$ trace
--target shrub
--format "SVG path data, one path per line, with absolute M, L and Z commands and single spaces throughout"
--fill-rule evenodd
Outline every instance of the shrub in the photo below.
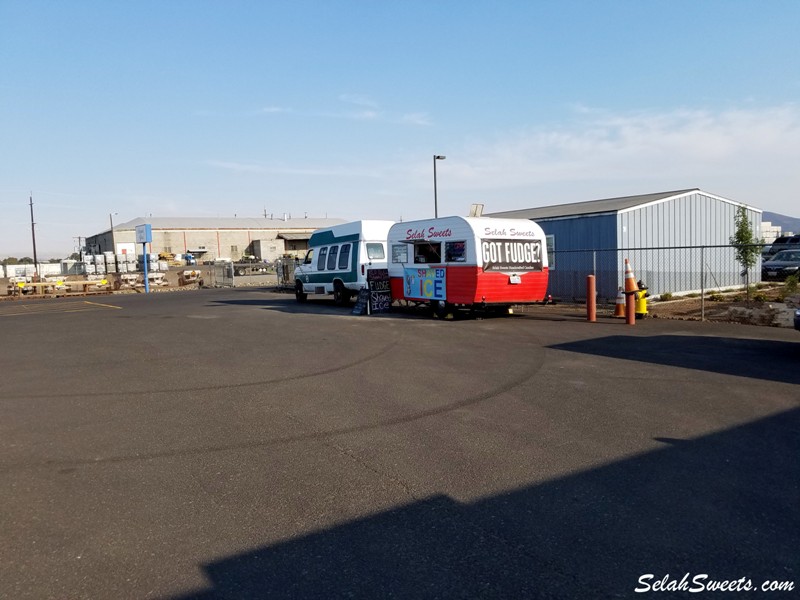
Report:
M 794 274 L 786 279 L 783 287 L 778 294 L 778 299 L 780 302 L 784 302 L 786 298 L 795 295 L 798 291 L 798 285 L 800 277 L 800 274 Z
M 753 301 L 761 303 L 766 302 L 768 299 L 767 295 L 761 292 L 756 292 L 752 297 Z
M 795 274 L 788 277 L 785 281 L 784 291 L 785 291 L 787 295 L 794 295 L 798 290 L 798 285 L 800 282 L 800 274 Z
M 665 292 L 667 293 L 662 293 L 659 298 L 662 301 L 668 301 L 673 299 L 673 294 L 669 292 Z
M 724 297 L 721 293 L 717 292 L 712 292 L 709 296 L 709 300 L 716 302 L 724 301 Z

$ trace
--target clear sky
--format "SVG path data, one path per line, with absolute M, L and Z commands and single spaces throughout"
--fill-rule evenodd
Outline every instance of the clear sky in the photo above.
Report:
M 433 217 L 433 154 L 447 155 L 437 163 L 439 215 L 466 214 L 471 203 L 483 203 L 487 212 L 695 187 L 767 210 L 800 217 L 800 0 L 703 1 L 303 0 L 204 1 L 200 0 L 0 0 L 0 256 L 32 256 L 28 196 L 33 195 L 39 256 L 63 257 L 73 252 L 78 238 L 108 230 L 110 212 L 116 224 L 141 216 L 260 216 L 265 214 L 318 217 L 412 219 Z

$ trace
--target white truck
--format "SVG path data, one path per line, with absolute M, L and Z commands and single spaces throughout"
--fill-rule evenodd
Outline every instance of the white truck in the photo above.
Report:
M 295 294 L 298 302 L 305 302 L 309 294 L 332 295 L 337 305 L 344 305 L 366 285 L 367 269 L 387 269 L 387 239 L 388 233 L 394 222 L 382 220 L 362 220 L 320 229 L 314 231 L 309 241 L 309 248 L 303 260 L 294 270 Z

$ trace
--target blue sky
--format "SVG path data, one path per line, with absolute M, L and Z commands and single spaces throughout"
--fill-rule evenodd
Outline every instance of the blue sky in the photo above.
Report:
M 433 154 L 448 156 L 437 164 L 439 215 L 466 214 L 471 203 L 484 203 L 487 212 L 694 187 L 771 211 L 800 217 L 800 3 L 796 1 L 399 1 L 184 1 L 0 1 L 0 257 L 31 255 L 29 194 L 33 192 L 39 255 L 59 257 L 72 253 L 77 238 L 107 230 L 111 212 L 116 224 L 141 216 L 257 216 L 265 214 L 317 217 L 415 219 L 433 215 Z

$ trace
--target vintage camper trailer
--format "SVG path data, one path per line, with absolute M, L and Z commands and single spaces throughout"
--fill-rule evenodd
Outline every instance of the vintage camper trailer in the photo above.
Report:
M 393 221 L 363 220 L 315 230 L 309 241 L 309 249 L 302 263 L 298 265 L 294 272 L 296 298 L 298 302 L 305 302 L 309 294 L 332 294 L 337 304 L 344 305 L 366 285 L 367 269 L 387 269 L 387 236 Z
M 544 231 L 535 222 L 523 219 L 501 219 L 452 216 L 434 219 L 396 223 L 389 231 L 389 272 L 393 300 L 429 301 L 435 312 L 441 316 L 456 308 L 498 307 L 506 308 L 512 305 L 540 302 L 545 298 L 548 278 L 548 263 Z

